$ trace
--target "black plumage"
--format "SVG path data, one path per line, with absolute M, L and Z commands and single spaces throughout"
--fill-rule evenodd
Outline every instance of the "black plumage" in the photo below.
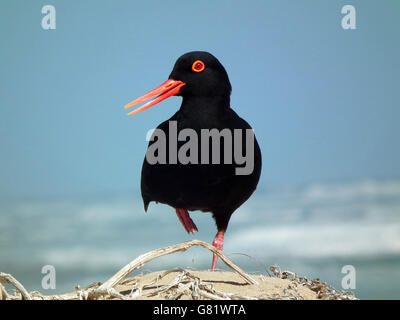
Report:
M 205 165 L 200 144 L 202 129 L 216 129 L 220 132 L 226 128 L 233 134 L 234 129 L 242 129 L 241 144 L 244 152 L 249 141 L 246 137 L 246 129 L 252 129 L 248 123 L 236 114 L 230 106 L 231 85 L 227 73 L 221 63 L 212 55 L 206 52 L 197 51 L 186 53 L 177 60 L 169 78 L 183 84 L 175 95 L 182 96 L 183 100 L 180 108 L 172 117 L 158 126 L 166 135 L 167 151 L 169 147 L 169 127 L 170 121 L 176 121 L 177 132 L 187 128 L 194 130 L 198 137 L 198 148 L 197 163 L 182 164 L 178 161 L 175 165 L 170 163 L 169 154 L 165 164 L 150 164 L 145 157 L 143 164 L 141 178 L 141 189 L 145 210 L 147 210 L 149 203 L 153 201 L 169 205 L 177 210 L 178 216 L 185 228 L 190 233 L 198 230 L 189 216 L 188 211 L 199 210 L 206 212 L 211 212 L 215 220 L 218 232 L 213 245 L 222 250 L 223 238 L 232 214 L 240 206 L 252 195 L 258 183 L 262 165 L 260 148 L 255 137 L 253 151 L 254 166 L 251 174 L 238 175 L 235 169 L 244 165 L 236 162 L 232 154 L 232 164 L 225 164 L 225 143 L 231 143 L 232 152 L 238 143 L 221 138 L 219 151 L 221 155 L 219 164 L 212 164 L 212 140 L 210 139 L 208 164 Z M 201 69 L 201 65 L 195 65 L 196 60 L 203 63 L 204 70 L 198 72 L 195 68 Z M 177 141 L 178 150 L 188 141 Z M 216 259 L 214 255 L 212 269 L 215 269 Z M 158 140 L 149 142 L 149 147 Z

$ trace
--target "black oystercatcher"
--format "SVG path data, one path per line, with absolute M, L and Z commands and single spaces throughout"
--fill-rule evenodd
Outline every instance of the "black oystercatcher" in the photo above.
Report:
M 173 95 L 183 96 L 181 108 L 168 120 L 159 125 L 151 138 L 142 169 L 141 182 L 141 190 L 145 211 L 151 201 L 163 203 L 175 208 L 177 216 L 188 233 L 199 231 L 190 217 L 188 211 L 199 210 L 212 213 L 218 230 L 212 245 L 222 251 L 224 236 L 232 213 L 248 199 L 257 187 L 261 171 L 261 152 L 250 125 L 233 111 L 230 106 L 231 85 L 226 71 L 220 62 L 210 53 L 198 51 L 184 54 L 177 60 L 168 80 L 152 91 L 126 105 L 126 109 L 154 97 L 153 99 L 127 115 L 135 114 Z M 216 268 L 217 256 L 213 254 L 212 271 Z

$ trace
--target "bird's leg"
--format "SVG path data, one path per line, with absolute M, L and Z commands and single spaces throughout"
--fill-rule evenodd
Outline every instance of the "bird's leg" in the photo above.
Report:
M 212 244 L 214 247 L 222 251 L 223 247 L 225 230 L 219 230 L 216 235 Z M 213 254 L 212 267 L 211 271 L 215 271 L 218 258 L 219 257 L 215 254 Z
M 186 209 L 176 208 L 176 213 L 180 221 L 187 232 L 193 234 L 198 231 L 198 230 L 192 219 L 191 219 L 187 210 Z

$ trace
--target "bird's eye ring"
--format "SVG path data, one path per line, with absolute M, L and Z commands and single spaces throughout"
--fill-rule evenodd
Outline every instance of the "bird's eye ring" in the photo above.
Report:
M 193 63 L 192 68 L 192 70 L 195 72 L 201 72 L 205 69 L 205 65 L 202 61 L 198 60 L 197 60 Z

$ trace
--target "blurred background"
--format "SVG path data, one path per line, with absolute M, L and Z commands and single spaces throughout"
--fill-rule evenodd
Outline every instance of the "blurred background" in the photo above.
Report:
M 0 149 L 0 271 L 12 274 L 30 290 L 37 290 L 51 294 L 72 291 L 77 284 L 84 286 L 96 281 L 104 281 L 136 256 L 150 250 L 195 238 L 211 242 L 217 230 L 210 214 L 195 212 L 191 215 L 200 230 L 195 236 L 187 235 L 170 207 L 152 203 L 145 215 L 140 194 L 140 171 L 147 145 L 146 132 L 171 116 L 180 106 L 181 98 L 173 97 L 138 115 L 127 117 L 123 105 L 166 81 L 177 57 L 186 52 L 196 50 L 209 51 L 219 59 L 229 74 L 233 89 L 231 100 L 232 108 L 253 126 L 263 153 L 263 171 L 257 191 L 232 217 L 225 241 L 224 252 L 247 272 L 265 273 L 272 263 L 310 278 L 319 278 L 341 290 L 344 265 L 353 265 L 356 271 L 356 297 L 373 299 L 400 299 L 400 151 L 399 144 L 400 4 L 396 1 L 250 1 L 82 1 L 76 2 L 7 0 L 0 3 Z M 158 259 L 144 266 L 139 272 L 179 267 L 210 268 L 212 254 L 202 248 L 192 248 L 187 251 Z M 42 7 L 49 4 L 56 8 L 56 30 L 42 30 Z M 342 6 L 352 4 L 356 10 L 356 30 L 342 29 Z M 43 265 L 53 265 L 56 270 L 56 290 L 42 290 Z

